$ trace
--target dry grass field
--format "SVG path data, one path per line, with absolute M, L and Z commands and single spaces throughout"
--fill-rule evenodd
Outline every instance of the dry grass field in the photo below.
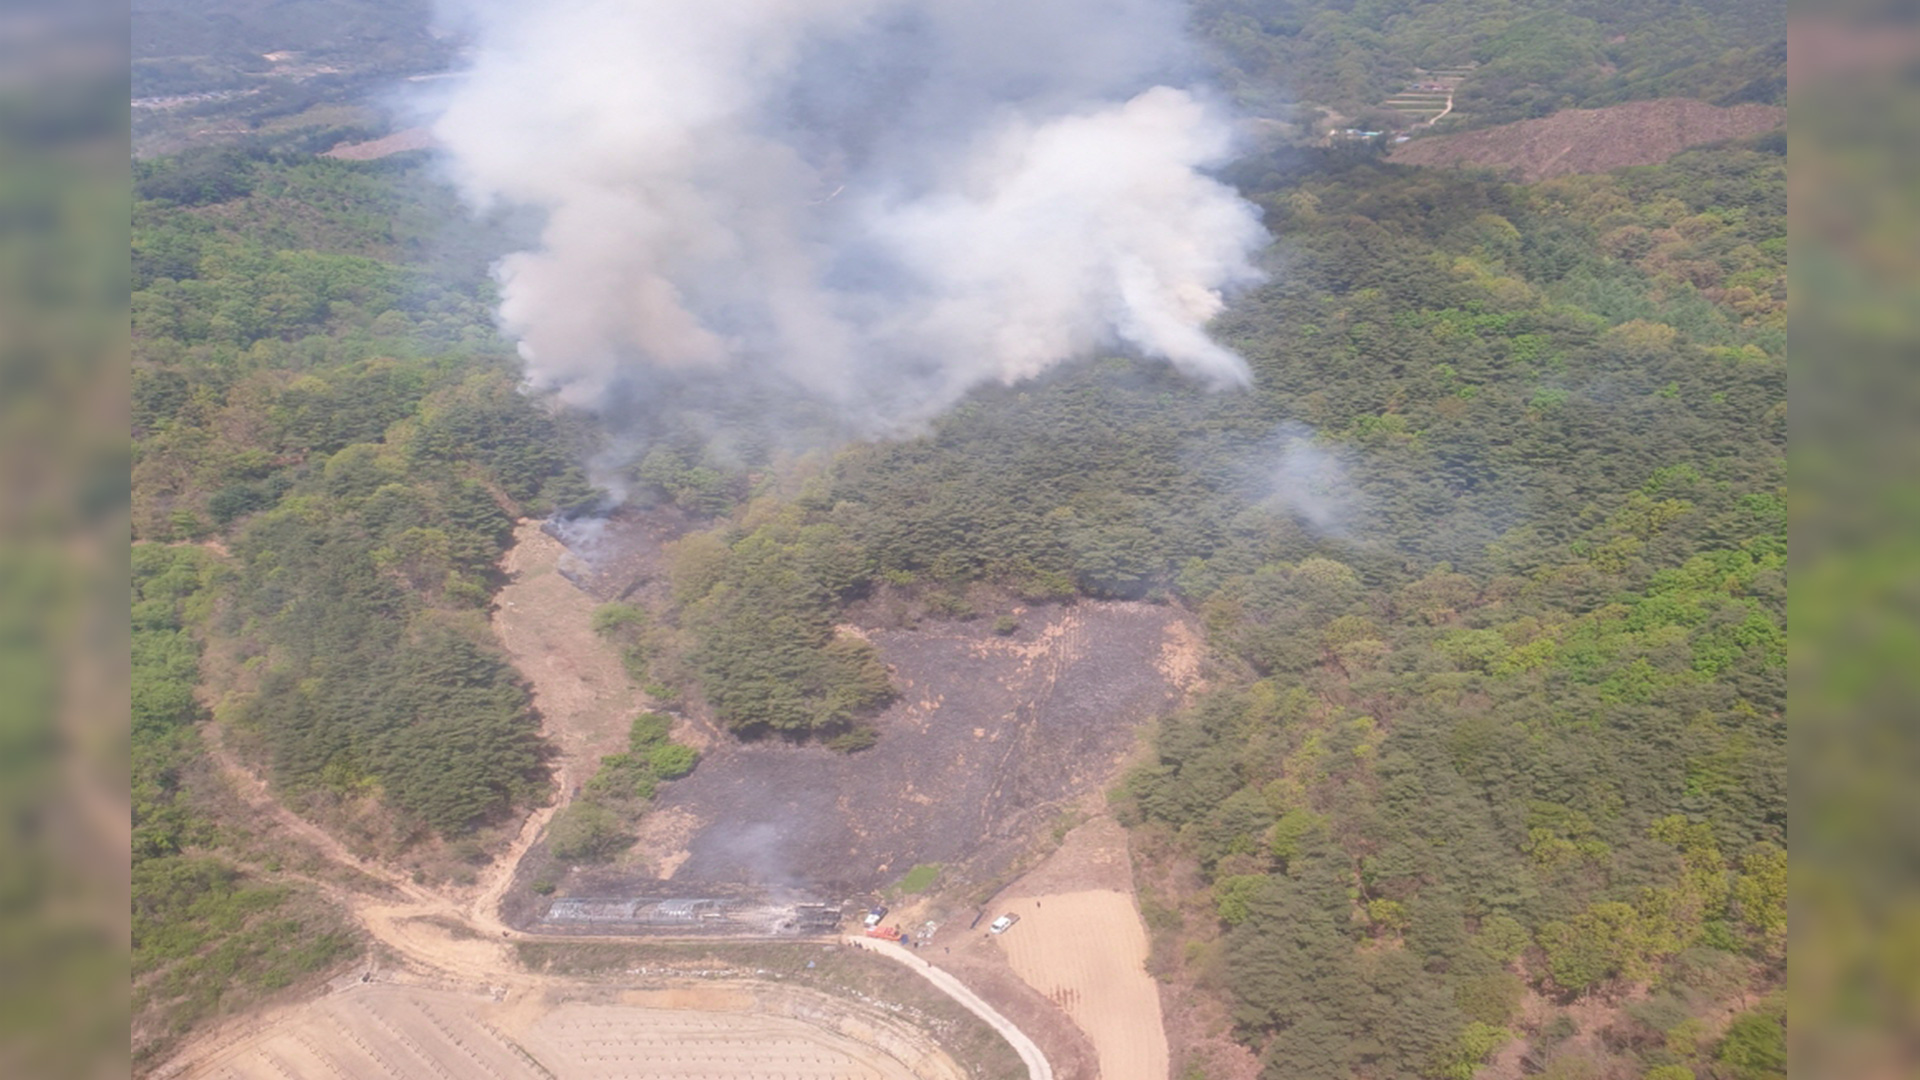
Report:
M 905 1064 L 870 1047 L 787 1018 L 596 1005 L 569 1005 L 545 1017 L 529 1035 L 534 1051 L 543 1060 L 554 1060 L 558 1076 L 609 1080 L 629 1077 L 692 1078 L 792 1078 L 796 1080 L 905 1080 L 913 1075 Z
M 634 689 L 616 651 L 591 631 L 591 620 L 598 603 L 560 573 L 567 549 L 530 520 L 516 527 L 516 544 L 503 559 L 502 568 L 513 579 L 498 595 L 493 617 L 494 632 L 532 688 L 534 705 L 543 719 L 543 734 L 557 746 L 556 773 L 562 806 L 596 770 L 601 756 L 626 750 L 630 722 L 647 701 Z
M 908 1052 L 911 1063 L 868 1043 L 786 1016 L 750 1012 L 752 997 L 743 997 L 734 1010 L 713 994 L 712 1008 L 637 1005 L 523 1002 L 506 1005 L 471 996 L 412 987 L 372 985 L 322 998 L 280 1024 L 232 1045 L 188 1075 L 194 1080 L 401 1080 L 405 1078 L 532 1080 L 954 1080 L 964 1074 L 939 1051 Z
M 1545 116 L 1462 133 L 1415 139 L 1393 150 L 1389 160 L 1408 165 L 1488 167 L 1507 171 L 1527 182 L 1571 174 L 1606 172 L 1620 167 L 1661 163 L 1685 148 L 1771 130 L 1785 121 L 1785 109 L 1759 104 L 1744 104 L 1724 108 L 1688 99 L 1654 99 L 1589 110 L 1567 109 Z
M 1099 1058 L 1101 1080 L 1167 1080 L 1170 1054 L 1164 1032 L 1157 985 L 1144 969 L 1149 947 L 1145 930 L 1130 894 L 1105 888 L 1001 901 L 997 910 L 1017 913 L 1021 920 L 997 939 L 1020 978 L 1061 1007 L 1088 1036 Z

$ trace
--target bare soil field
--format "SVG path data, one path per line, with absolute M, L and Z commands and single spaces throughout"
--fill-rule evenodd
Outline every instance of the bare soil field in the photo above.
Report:
M 1169 1066 L 1168 1044 L 1163 1028 L 1157 985 L 1144 969 L 1148 951 L 1145 931 L 1131 894 L 1110 890 L 1089 890 L 1004 902 L 998 908 L 1021 914 L 1021 921 L 998 938 L 1014 971 L 1028 984 L 1061 1007 L 1088 1036 L 1097 1052 L 1102 1080 L 1166 1080 Z
M 831 943 L 640 941 L 631 939 L 582 942 L 547 939 L 520 943 L 516 952 L 535 978 L 565 979 L 568 986 L 603 984 L 655 987 L 620 991 L 618 1003 L 655 1007 L 779 1013 L 880 1048 L 904 1061 L 915 1061 L 932 1045 L 960 1064 L 972 1080 L 1027 1080 L 1029 1072 L 1008 1040 L 963 1003 L 928 981 L 920 971 L 866 949 Z
M 1088 1037 L 1097 1055 L 1101 1080 L 1166 1080 L 1169 1073 L 1169 1050 L 1162 1017 L 1158 984 L 1147 972 L 1148 938 L 1134 899 L 1124 831 L 1109 818 L 1100 818 L 1074 831 L 1051 858 L 992 901 L 987 915 L 1017 914 L 1020 921 L 993 939 L 1018 977 L 1063 1010 Z
M 650 703 L 633 685 L 615 650 L 593 633 L 591 619 L 598 602 L 564 574 L 577 559 L 538 522 L 527 520 L 516 526 L 515 543 L 500 564 L 511 580 L 497 595 L 492 621 L 494 633 L 530 686 L 532 703 L 541 719 L 541 732 L 556 749 L 553 775 L 558 789 L 553 805 L 532 810 L 511 842 L 480 881 L 470 907 L 475 918 L 491 927 L 501 911 L 501 902 L 515 882 L 520 863 L 540 837 L 547 824 L 594 773 L 602 756 L 625 751 L 632 718 Z
M 408 128 L 377 139 L 358 143 L 344 143 L 335 146 L 319 156 L 356 161 L 373 160 L 406 151 L 430 148 L 436 144 L 432 134 L 427 128 Z
M 562 883 L 564 893 L 579 896 L 630 896 L 681 893 L 719 886 L 787 887 L 836 898 L 885 886 L 919 863 L 957 864 L 996 844 L 1022 841 L 1045 816 L 1106 783 L 1135 747 L 1139 726 L 1177 702 L 1189 677 L 1192 630 L 1181 611 L 1140 603 L 1088 603 L 1028 610 L 1018 633 L 998 637 L 984 621 L 928 623 L 918 630 L 865 630 L 892 670 L 901 698 L 878 719 L 879 743 L 851 756 L 814 746 L 725 742 L 711 747 L 694 774 L 663 789 L 652 814 L 674 826 L 655 838 L 685 846 L 637 854 L 672 879 L 672 889 L 631 871 L 577 871 Z
M 645 706 L 645 700 L 632 686 L 616 651 L 593 633 L 590 620 L 598 603 L 562 574 L 562 562 L 568 558 L 567 549 L 536 522 L 525 521 L 516 528 L 515 544 L 501 564 L 512 580 L 499 592 L 492 621 L 495 633 L 531 686 L 533 703 L 542 719 L 542 733 L 557 746 L 556 775 L 564 803 L 573 790 L 592 776 L 602 755 L 625 751 L 631 719 Z
M 189 1075 L 193 1078 L 251 1080 L 383 1080 L 416 1077 L 490 1077 L 499 1080 L 905 1080 L 959 1080 L 967 1074 L 935 1046 L 906 1044 L 893 1029 L 888 1038 L 868 1041 L 770 1009 L 765 995 L 698 990 L 635 992 L 622 1002 L 532 1001 L 511 1004 L 447 991 L 377 985 L 357 987 L 323 998 L 282 1023 L 233 1046 Z M 853 1023 L 853 1032 L 876 1033 L 874 1024 Z
M 1785 122 L 1785 109 L 1751 103 L 1724 108 L 1689 99 L 1656 99 L 1591 110 L 1563 110 L 1547 116 L 1475 131 L 1415 139 L 1394 150 L 1388 160 L 1398 164 L 1429 166 L 1475 166 L 1506 170 L 1525 182 L 1578 173 L 1598 173 L 1628 166 L 1661 163 L 1687 147 L 1766 132 Z
M 903 1080 L 916 1074 L 906 1063 L 860 1043 L 787 1018 L 669 1009 L 574 1004 L 555 1011 L 528 1033 L 535 1054 L 558 1062 L 557 1076 L 590 1078 L 754 1078 L 791 1077 L 795 1080 Z

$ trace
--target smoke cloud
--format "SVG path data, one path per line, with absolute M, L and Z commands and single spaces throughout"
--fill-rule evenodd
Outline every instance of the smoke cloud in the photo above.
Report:
M 476 59 L 434 124 L 470 199 L 532 205 L 548 215 L 541 244 L 499 264 L 502 328 L 519 341 L 531 383 L 587 408 L 673 386 L 748 384 L 796 391 L 825 403 L 858 429 L 883 430 L 930 415 L 982 381 L 1013 381 L 1101 348 L 1134 349 L 1214 385 L 1244 384 L 1247 365 L 1204 332 L 1227 292 L 1258 280 L 1250 254 L 1267 241 L 1255 210 L 1203 171 L 1229 157 L 1235 140 L 1223 106 L 1192 86 L 1178 0 L 568 0 L 531 4 L 478 0 L 462 8 L 478 40 Z
M 1263 504 L 1291 513 L 1321 535 L 1347 536 L 1356 496 L 1345 462 L 1320 444 L 1311 431 L 1300 424 L 1283 425 L 1262 456 L 1267 460 L 1262 472 Z

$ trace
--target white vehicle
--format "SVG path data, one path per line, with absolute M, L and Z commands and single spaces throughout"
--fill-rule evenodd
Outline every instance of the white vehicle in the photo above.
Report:
M 884 906 L 876 906 L 867 913 L 863 920 L 864 928 L 871 929 L 877 927 L 887 914 L 889 909 Z
M 990 924 L 989 931 L 993 934 L 1002 934 L 1019 920 L 1019 915 L 1008 913 L 1003 915 Z

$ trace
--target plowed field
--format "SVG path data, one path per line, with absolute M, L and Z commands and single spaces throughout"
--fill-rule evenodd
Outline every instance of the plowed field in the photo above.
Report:
M 1157 985 L 1144 969 L 1149 947 L 1145 931 L 1130 894 L 1111 890 L 1089 890 L 1006 902 L 996 909 L 1020 914 L 1020 921 L 997 939 L 1019 977 L 1063 1009 L 1088 1036 L 1099 1058 L 1101 1080 L 1167 1080 L 1170 1055 L 1163 1028 Z
M 189 1075 L 196 1080 L 403 1080 L 409 1078 L 536 1080 L 954 1080 L 961 1075 L 950 1060 L 935 1052 L 916 1054 L 912 1063 L 850 1037 L 787 1016 L 605 1004 L 568 1003 L 549 1009 L 510 1008 L 468 996 L 416 988 L 370 986 L 323 998 L 286 1023 L 231 1048 Z

